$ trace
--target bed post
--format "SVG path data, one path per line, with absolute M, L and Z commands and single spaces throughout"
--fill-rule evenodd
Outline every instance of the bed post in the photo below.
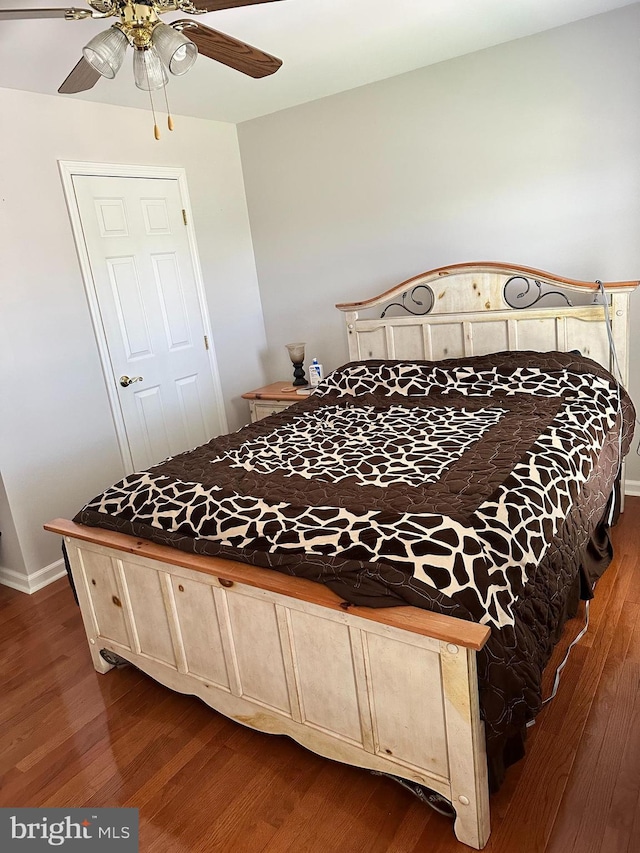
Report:
M 355 361 L 360 360 L 361 356 L 360 354 L 358 334 L 356 332 L 356 323 L 358 319 L 358 311 L 352 311 L 345 314 L 345 319 L 347 328 L 349 355 L 349 361 Z
M 611 363 L 609 371 L 627 387 L 629 378 L 629 300 L 630 290 L 611 291 L 611 298 L 610 315 L 612 336 L 617 358 L 617 366 L 612 355 Z M 617 375 L 618 367 L 621 375 Z
M 70 565 L 84 627 L 94 668 L 98 673 L 105 674 L 113 669 L 113 665 L 104 660 L 100 653 L 99 630 L 87 588 L 87 580 L 85 576 L 81 553 L 76 543 L 71 537 L 65 536 L 65 544 Z
M 480 850 L 486 845 L 490 832 L 489 797 L 484 728 L 480 718 L 476 668 L 476 651 L 441 641 L 440 651 L 443 691 L 452 804 L 456 811 L 454 831 L 459 841 Z

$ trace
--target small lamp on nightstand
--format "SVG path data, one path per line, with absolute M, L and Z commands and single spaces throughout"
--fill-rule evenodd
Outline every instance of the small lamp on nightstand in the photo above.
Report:
M 294 368 L 293 372 L 294 376 L 293 386 L 305 386 L 307 383 L 303 368 L 305 353 L 305 342 L 300 343 L 293 343 L 285 345 Z

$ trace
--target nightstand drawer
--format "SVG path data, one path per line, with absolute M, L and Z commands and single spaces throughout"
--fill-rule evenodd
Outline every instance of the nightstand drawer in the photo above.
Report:
M 249 400 L 251 423 L 255 422 L 271 415 L 282 411 L 303 399 L 305 395 L 298 395 L 295 389 L 284 380 L 269 385 L 243 394 L 243 399 Z
M 284 410 L 288 408 L 293 403 L 286 403 L 275 401 L 250 401 L 251 417 L 251 421 L 254 422 Z

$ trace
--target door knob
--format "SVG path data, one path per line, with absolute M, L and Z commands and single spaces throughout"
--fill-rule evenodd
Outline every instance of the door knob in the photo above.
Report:
M 121 386 L 126 387 L 133 383 L 140 381 L 143 381 L 143 377 L 141 376 L 130 377 L 125 375 L 122 375 L 119 380 Z

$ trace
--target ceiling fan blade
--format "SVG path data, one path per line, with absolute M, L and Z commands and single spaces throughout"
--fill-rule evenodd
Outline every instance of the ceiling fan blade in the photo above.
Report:
M 74 20 L 91 17 L 93 13 L 89 10 L 66 7 L 48 8 L 0 10 L 0 20 L 7 20 L 43 18 L 65 18 L 69 20 Z
M 69 94 L 81 92 L 91 89 L 100 78 L 102 76 L 82 57 L 58 89 L 59 94 Z
M 235 39 L 227 35 L 191 20 L 180 20 L 172 24 L 197 45 L 199 53 L 209 58 L 213 59 L 254 78 L 261 78 L 274 73 L 283 65 L 281 60 L 246 43 Z
M 193 6 L 200 12 L 209 12 L 269 2 L 275 2 L 278 0 L 187 0 L 182 11 L 189 12 L 187 6 Z

